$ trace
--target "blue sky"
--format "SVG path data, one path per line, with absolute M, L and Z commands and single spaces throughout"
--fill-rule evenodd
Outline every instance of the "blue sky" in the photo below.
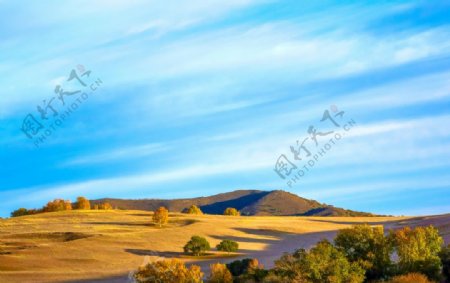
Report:
M 209 195 L 237 189 L 281 189 L 337 206 L 376 213 L 418 215 L 450 212 L 450 1 L 255 1 L 251 0 L 167 1 L 65 1 L 63 6 L 59 1 L 0 1 L 0 129 L 1 195 L 0 216 L 4 217 L 17 207 L 37 208 L 54 198 L 75 199 L 79 194 L 92 199 L 104 197 L 131 198 L 177 198 Z M 313 124 L 321 132 L 340 129 L 323 128 L 322 114 L 333 105 L 344 111 L 343 122 L 353 119 L 357 124 L 301 178 L 291 187 L 273 171 L 278 157 L 283 154 L 300 169 L 302 161 L 295 161 L 289 147 L 310 136 L 306 130 Z M 58 116 L 43 120 L 36 108 L 56 96 L 55 87 L 60 84 L 66 90 L 80 90 L 75 80 L 67 81 L 71 70 L 83 73 L 80 65 L 92 72 L 83 78 L 91 83 L 99 77 L 102 82 L 96 90 L 81 88 L 90 96 L 36 148 L 34 141 Z M 30 139 L 20 130 L 28 113 L 46 127 Z M 60 116 L 75 100 L 75 96 L 64 96 L 68 105 L 63 106 L 58 98 L 52 102 Z M 326 142 L 319 136 L 322 145 Z

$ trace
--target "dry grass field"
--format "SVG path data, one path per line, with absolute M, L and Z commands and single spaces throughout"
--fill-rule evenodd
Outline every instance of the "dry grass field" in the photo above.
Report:
M 177 257 L 188 263 L 197 263 L 206 272 L 210 263 L 218 261 L 225 262 L 247 257 L 255 257 L 268 268 L 284 252 L 290 252 L 301 247 L 308 248 L 324 237 L 332 239 L 338 229 L 344 228 L 356 223 L 369 223 L 373 225 L 383 225 L 387 228 L 397 228 L 407 225 L 411 226 L 432 224 L 439 228 L 447 243 L 450 239 L 450 215 L 432 216 L 415 218 L 401 217 L 250 217 L 234 217 L 230 216 L 170 214 L 169 224 L 163 228 L 158 228 L 151 223 L 151 213 L 144 211 L 68 211 L 48 213 L 0 220 L 0 282 L 127 282 L 128 273 L 147 261 L 165 257 Z M 213 250 L 210 254 L 201 258 L 188 257 L 182 254 L 182 248 L 192 235 L 205 236 L 214 248 L 222 239 L 231 239 L 239 242 L 239 253 L 230 255 Z

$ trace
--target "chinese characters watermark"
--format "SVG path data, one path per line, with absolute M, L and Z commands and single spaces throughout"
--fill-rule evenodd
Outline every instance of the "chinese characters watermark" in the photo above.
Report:
M 309 126 L 307 133 L 310 135 L 305 138 L 297 140 L 295 144 L 290 146 L 290 159 L 284 154 L 280 155 L 275 164 L 274 170 L 281 179 L 286 180 L 286 184 L 290 187 L 299 181 L 309 170 L 315 166 L 319 159 L 326 155 L 327 152 L 331 150 L 334 145 L 346 135 L 346 132 L 350 131 L 357 123 L 352 119 L 347 120 L 343 122 L 345 111 L 341 111 L 333 104 L 330 108 L 332 114 L 328 109 L 324 110 L 320 123 L 328 122 L 333 128 L 326 131 L 320 131 L 313 125 Z
M 93 78 L 91 75 L 91 70 L 86 70 L 83 65 L 77 65 L 76 69 L 72 69 L 66 81 L 64 87 L 60 85 L 56 85 L 54 91 L 55 95 L 49 99 L 44 99 L 41 105 L 36 106 L 37 113 L 29 113 L 22 122 L 21 131 L 25 134 L 28 139 L 32 140 L 36 147 L 45 142 L 47 138 L 51 136 L 66 120 L 83 103 L 104 83 L 100 78 Z

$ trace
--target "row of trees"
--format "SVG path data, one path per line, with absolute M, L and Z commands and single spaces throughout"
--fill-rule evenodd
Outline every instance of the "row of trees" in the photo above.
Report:
M 450 282 L 450 245 L 443 247 L 443 240 L 439 235 L 437 229 L 431 226 L 427 227 L 405 228 L 398 230 L 391 230 L 386 236 L 382 227 L 372 227 L 368 225 L 358 225 L 351 228 L 340 230 L 333 242 L 322 240 L 309 250 L 301 249 L 285 254 L 275 262 L 274 268 L 266 269 L 255 259 L 237 260 L 226 265 L 218 263 L 211 265 L 211 272 L 206 281 L 211 282 L 249 282 L 282 283 L 286 282 L 303 283 L 353 283 L 368 282 L 413 283 Z M 202 282 L 203 274 L 198 266 L 194 265 L 188 268 L 178 260 L 166 260 L 149 263 L 141 268 L 133 275 L 137 282 Z M 199 255 L 210 248 L 206 239 L 198 236 L 193 236 L 185 247 L 185 252 Z M 230 246 L 227 239 L 217 246 Z
M 75 209 L 88 210 L 92 209 L 97 210 L 108 210 L 113 209 L 112 205 L 108 202 L 97 204 L 91 205 L 90 201 L 84 197 L 78 197 L 76 202 L 72 204 L 70 200 L 57 199 L 50 201 L 44 206 L 40 209 L 32 209 L 20 208 L 12 212 L 11 213 L 11 217 L 15 217 L 40 213 L 47 212 L 51 212 L 69 210 Z M 153 221 L 161 227 L 167 223 L 168 213 L 167 209 L 161 206 L 156 212 Z M 195 205 L 191 205 L 188 209 L 184 210 L 183 212 L 190 214 L 202 215 L 203 213 L 199 207 Z M 240 216 L 240 212 L 234 208 L 225 208 L 224 215 Z
M 164 225 L 167 224 L 169 216 L 169 212 L 167 208 L 166 208 L 162 206 L 153 212 L 153 214 L 152 219 L 154 224 L 158 225 L 160 228 Z M 182 211 L 188 214 L 202 215 L 203 213 L 199 207 L 195 205 L 191 205 L 189 208 Z M 241 214 L 240 213 L 237 209 L 233 208 L 228 208 L 224 211 L 224 215 L 238 216 Z
M 203 213 L 199 207 L 195 205 L 191 205 L 191 206 L 183 211 L 184 213 L 191 214 L 202 215 Z M 240 212 L 235 208 L 229 207 L 224 210 L 223 215 L 236 216 L 240 216 Z
M 77 198 L 76 202 L 72 204 L 70 200 L 57 199 L 50 201 L 44 206 L 40 209 L 32 209 L 20 208 L 12 212 L 11 213 L 11 217 L 15 217 L 40 213 L 61 211 L 77 209 L 78 210 L 90 210 L 91 208 L 97 210 L 108 210 L 113 208 L 112 205 L 106 202 L 92 206 L 90 202 L 87 198 L 81 196 Z
M 203 254 L 211 249 L 210 244 L 205 237 L 198 236 L 192 236 L 183 249 L 186 254 L 190 254 L 196 256 L 204 255 Z M 238 243 L 234 241 L 225 239 L 220 242 L 216 247 L 218 251 L 223 251 L 228 253 L 237 251 L 239 247 Z

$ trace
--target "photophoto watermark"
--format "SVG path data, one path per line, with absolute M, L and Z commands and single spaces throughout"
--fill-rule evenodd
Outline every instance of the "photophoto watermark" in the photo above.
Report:
M 21 130 L 29 140 L 30 139 L 37 148 L 46 141 L 57 129 L 61 128 L 64 123 L 84 102 L 88 100 L 90 96 L 100 88 L 103 82 L 100 78 L 93 78 L 91 70 L 86 70 L 83 65 L 77 65 L 77 68 L 71 70 L 68 77 L 63 86 L 59 84 L 55 86 L 54 91 L 55 95 L 49 99 L 44 99 L 41 105 L 36 105 L 36 113 L 29 113 L 23 120 Z
M 277 160 L 275 165 L 274 170 L 279 177 L 286 181 L 286 185 L 291 188 L 295 184 L 311 170 L 320 160 L 323 157 L 350 131 L 351 131 L 357 123 L 352 119 L 344 118 L 345 111 L 340 111 L 334 104 L 328 109 L 324 110 L 320 123 L 328 123 L 329 127 L 323 125 L 327 130 L 320 131 L 313 125 L 309 126 L 307 132 L 308 136 L 304 138 L 297 140 L 295 144 L 290 146 L 290 160 L 286 154 L 281 154 Z M 331 124 L 332 129 L 329 129 Z

